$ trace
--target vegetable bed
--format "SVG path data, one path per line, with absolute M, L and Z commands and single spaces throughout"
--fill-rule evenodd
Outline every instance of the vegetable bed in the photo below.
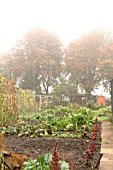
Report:
M 71 170 L 98 169 L 99 165 L 99 161 L 101 157 L 100 151 L 101 145 L 101 123 L 98 122 L 98 119 L 94 119 L 93 114 L 90 110 L 83 110 L 83 109 L 78 112 L 72 113 L 64 113 L 52 114 L 48 113 L 44 115 L 37 115 L 31 120 L 27 120 L 23 122 L 12 127 L 5 127 L 0 130 L 4 135 L 4 136 L 7 141 L 5 147 L 9 153 L 13 153 L 25 155 L 29 158 L 36 159 L 41 156 L 43 156 L 47 153 L 51 153 L 53 154 L 56 142 L 58 142 L 57 148 L 59 155 L 59 159 L 66 161 L 69 165 Z M 16 169 L 21 169 L 21 166 Z M 69 170 L 69 168 L 66 169 Z

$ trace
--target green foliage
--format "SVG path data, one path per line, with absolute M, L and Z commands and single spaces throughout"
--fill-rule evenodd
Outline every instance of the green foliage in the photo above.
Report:
M 80 108 L 80 105 L 74 102 L 74 103 L 69 102 L 67 106 L 68 109 L 69 107 L 72 111 L 72 109 L 77 110 Z
M 86 104 L 86 108 L 87 107 L 94 110 L 98 110 L 99 108 L 98 104 L 95 102 L 88 101 Z
M 44 112 L 48 114 L 52 114 L 65 113 L 70 113 L 74 110 L 68 107 L 58 107 L 54 109 L 46 109 Z
M 17 95 L 15 87 L 15 81 L 13 80 L 9 81 L 5 79 L 1 74 L 0 77 L 0 126 L 12 124 L 17 122 L 18 116 L 18 102 Z
M 53 92 L 55 103 L 59 103 L 60 105 L 64 105 L 68 103 L 69 103 L 69 101 L 65 101 L 64 98 L 64 96 L 70 97 L 67 95 L 72 94 L 76 93 L 75 92 L 75 86 L 72 84 L 73 83 L 68 80 L 67 79 L 66 75 L 62 73 L 58 76 L 58 78 L 54 85 L 53 86 Z
M 89 130 L 92 126 L 93 118 L 93 114 L 91 109 L 85 108 L 82 108 L 78 109 L 75 113 L 74 111 L 71 115 L 70 113 L 71 123 L 72 123 L 75 130 L 78 130 L 82 128 L 82 127 L 89 128 Z
M 56 113 L 56 109 L 47 109 L 46 108 L 45 113 L 50 114 L 55 114 Z
M 109 107 L 103 107 L 99 109 L 98 112 L 98 116 L 105 116 L 111 113 L 111 108 Z
M 20 88 L 20 90 L 19 88 L 17 92 L 19 104 L 19 110 L 21 114 L 25 115 L 27 113 L 31 113 L 36 112 L 36 105 L 37 103 L 35 101 L 35 94 L 34 96 L 33 91 L 29 90 L 24 90 Z
M 111 111 L 111 107 L 105 106 L 103 106 L 103 107 L 96 111 L 94 111 L 94 117 L 99 117 L 97 118 L 101 121 L 108 119 L 111 119 L 112 115 Z
M 84 135 L 86 129 L 92 130 L 92 123 L 94 120 L 95 115 L 93 111 L 87 108 L 81 108 L 78 110 L 77 110 L 62 108 L 59 113 L 59 109 L 56 109 L 56 114 L 55 112 L 55 108 L 52 113 L 46 113 L 46 112 L 34 114 L 33 117 L 25 119 L 25 116 L 24 119 L 24 124 L 26 120 L 27 121 L 35 121 L 36 123 L 35 125 L 25 124 L 21 125 L 23 124 L 13 127 L 9 126 L 0 128 L 0 132 L 3 134 L 7 134 L 18 133 L 18 136 L 26 135 L 28 136 L 35 137 L 39 136 L 38 137 L 56 136 L 63 137 L 82 138 L 82 135 Z M 75 131 L 75 133 L 70 133 L 71 131 Z M 20 122 L 20 124 L 22 120 L 23 121 L 22 119 Z
M 24 165 L 23 170 L 53 170 L 51 168 L 52 154 L 50 153 L 48 153 L 43 156 L 45 157 L 41 156 L 37 158 L 39 159 L 35 160 L 34 160 L 30 158 L 28 161 L 24 162 Z M 60 160 L 59 162 L 61 166 L 61 170 L 69 170 L 69 166 L 67 162 Z

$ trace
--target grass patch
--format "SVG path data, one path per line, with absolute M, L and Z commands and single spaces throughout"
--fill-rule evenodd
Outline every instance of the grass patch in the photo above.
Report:
M 104 144 L 111 144 L 107 141 L 105 141 Z

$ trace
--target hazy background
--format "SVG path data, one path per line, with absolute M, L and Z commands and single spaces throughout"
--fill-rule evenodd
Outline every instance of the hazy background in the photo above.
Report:
M 0 0 L 0 52 L 3 52 L 9 49 L 15 44 L 16 40 L 22 38 L 23 35 L 29 28 L 34 27 L 41 26 L 49 30 L 50 31 L 55 32 L 60 38 L 63 41 L 64 45 L 67 45 L 70 39 L 74 39 L 79 37 L 93 28 L 101 28 L 109 30 L 109 29 L 113 29 L 113 20 L 112 22 L 113 12 L 112 8 L 113 6 L 113 1 L 111 0 Z

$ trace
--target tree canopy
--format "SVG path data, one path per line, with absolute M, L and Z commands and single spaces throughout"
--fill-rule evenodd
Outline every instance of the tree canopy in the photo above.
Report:
M 37 94 L 49 94 L 52 87 L 54 94 L 60 94 L 60 99 L 64 95 L 71 93 L 75 94 L 79 93 L 79 89 L 88 94 L 92 93 L 91 92 L 99 82 L 104 80 L 109 81 L 113 78 L 113 36 L 112 32 L 107 32 L 103 30 L 93 30 L 78 39 L 71 41 L 66 49 L 64 49 L 63 45 L 58 37 L 53 33 L 47 31 L 47 30 L 40 28 L 29 29 L 21 40 L 17 41 L 15 47 L 8 52 L 4 57 L 4 61 L 1 68 L 5 68 L 4 71 L 10 79 L 12 77 L 18 79 L 21 87 L 25 89 L 29 89 L 37 92 Z
M 40 28 L 36 28 L 32 29 L 27 32 L 22 40 L 18 41 L 14 49 L 11 50 L 9 54 L 7 54 L 7 61 L 8 73 L 12 74 L 14 78 L 21 77 L 21 87 L 28 89 L 31 89 L 37 91 L 41 93 L 42 91 L 47 94 L 49 93 L 49 88 L 55 80 L 60 73 L 60 64 L 62 57 L 62 44 L 56 35 L 45 30 Z
M 77 89 L 78 85 L 82 85 L 83 89 L 87 92 L 85 93 L 91 93 L 95 86 L 97 84 L 101 81 L 102 77 L 101 76 L 103 71 L 102 71 L 100 63 L 103 61 L 105 62 L 105 54 L 102 54 L 102 51 L 109 42 L 108 39 L 107 34 L 105 31 L 99 30 L 95 30 L 97 31 L 92 31 L 82 37 L 78 40 L 76 40 L 70 43 L 67 49 L 66 57 L 67 73 L 70 74 L 70 78 L 76 83 L 76 90 L 78 91 Z M 108 62 L 108 58 L 111 59 L 108 56 L 107 60 Z

